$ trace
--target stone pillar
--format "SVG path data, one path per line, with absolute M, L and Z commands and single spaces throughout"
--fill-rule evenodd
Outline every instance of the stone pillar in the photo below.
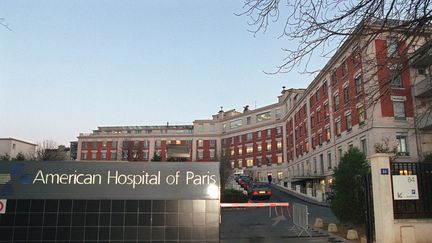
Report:
M 395 242 L 394 227 L 394 216 L 393 207 L 392 188 L 390 168 L 390 158 L 388 154 L 374 154 L 370 156 L 373 191 L 373 201 L 375 225 L 376 238 L 376 242 L 380 242 L 385 243 Z M 382 169 L 387 169 L 388 174 L 382 173 Z

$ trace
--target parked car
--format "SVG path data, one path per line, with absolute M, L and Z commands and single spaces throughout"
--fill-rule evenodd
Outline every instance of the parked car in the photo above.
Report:
M 239 181 L 240 186 L 245 189 L 247 189 L 248 188 L 250 183 L 252 182 L 251 178 L 247 177 L 243 177 L 245 178 L 240 178 Z
M 251 183 L 248 189 L 247 188 L 249 198 L 254 199 L 268 199 L 271 197 L 272 193 L 271 188 L 267 185 L 269 184 L 259 183 Z

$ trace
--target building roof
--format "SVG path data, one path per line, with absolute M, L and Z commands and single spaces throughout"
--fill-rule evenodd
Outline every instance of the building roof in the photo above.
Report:
M 32 143 L 17 139 L 13 138 L 9 138 L 11 137 L 7 138 L 0 138 L 0 140 L 8 141 L 7 140 L 15 141 L 31 145 L 36 146 L 38 145 L 33 143 Z

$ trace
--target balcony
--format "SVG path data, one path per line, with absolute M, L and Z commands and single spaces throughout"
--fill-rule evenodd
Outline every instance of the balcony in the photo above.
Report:
M 430 110 L 427 111 L 419 116 L 416 120 L 416 124 L 417 128 L 421 129 L 422 130 L 432 130 L 432 111 Z
M 432 96 L 432 77 L 428 77 L 414 85 L 414 96 L 418 98 L 431 98 Z

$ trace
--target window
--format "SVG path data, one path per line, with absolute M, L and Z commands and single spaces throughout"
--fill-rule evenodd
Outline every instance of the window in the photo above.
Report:
M 397 142 L 397 154 L 403 156 L 409 156 L 408 148 L 407 137 L 406 135 L 398 135 L 396 136 Z
M 215 150 L 214 149 L 210 149 L 209 152 L 209 154 L 210 160 L 214 160 L 215 158 Z
M 320 100 L 320 93 L 318 89 L 316 92 L 316 97 L 315 95 L 316 99 L 316 102 L 319 102 Z
M 345 115 L 346 121 L 346 129 L 347 131 L 351 131 L 352 127 L 352 118 L 351 113 L 349 113 Z
M 271 147 L 271 143 L 269 143 L 266 145 L 267 151 L 270 151 L 272 146 Z
M 238 163 L 238 168 L 242 168 L 242 160 L 239 160 Z
M 361 75 L 359 75 L 354 78 L 355 83 L 355 87 L 356 95 L 360 94 L 360 92 L 361 94 L 363 90 L 362 81 Z
M 269 138 L 271 135 L 271 129 L 267 129 L 266 133 L 267 131 L 267 135 L 265 135 Z
M 230 161 L 231 167 L 232 168 L 236 167 L 235 166 L 235 162 L 234 161 Z
M 230 128 L 233 129 L 238 128 L 242 126 L 242 120 L 240 119 L 236 119 L 238 120 L 234 120 L 230 122 Z
M 197 154 L 198 160 L 202 160 L 203 158 L 203 150 L 201 149 L 196 150 L 198 151 L 198 156 Z
M 110 157 L 111 160 L 117 160 L 117 153 L 115 152 L 111 152 Z
M 332 85 L 338 84 L 336 83 L 338 82 L 336 69 L 332 71 L 331 75 L 331 79 Z
M 262 162 L 260 158 L 256 158 L 257 166 L 257 167 L 261 167 L 262 166 Z
M 327 103 L 325 104 L 324 105 L 324 113 L 325 119 L 328 119 L 330 115 L 329 106 L 329 104 Z
M 310 108 L 312 108 L 314 104 L 314 100 L 313 97 L 314 99 L 313 95 L 311 98 L 310 96 L 309 102 Z
M 148 140 L 144 140 L 143 142 L 143 146 L 144 148 L 148 148 L 149 144 L 149 141 Z
M 252 139 L 252 133 L 247 133 L 246 136 L 246 141 L 251 141 Z
M 336 135 L 339 136 L 340 136 L 341 132 L 341 125 L 340 118 L 338 121 L 337 119 L 335 123 Z
M 203 140 L 198 140 L 198 147 L 203 147 Z
M 260 144 L 258 145 L 257 146 L 257 151 L 260 152 L 262 151 L 262 145 Z
M 256 121 L 259 122 L 271 119 L 271 112 L 269 111 L 262 113 L 256 115 Z
M 349 96 L 349 86 L 348 86 L 344 88 L 344 100 L 345 104 L 348 104 L 350 99 Z
M 246 121 L 247 125 L 251 125 L 251 118 L 249 115 L 247 118 L 246 116 Z
M 98 142 L 94 141 L 92 143 L 92 149 L 95 150 L 97 149 L 97 143 Z
M 391 75 L 391 87 L 394 88 L 403 88 L 403 85 L 401 77 L 399 70 L 395 67 L 393 67 L 390 69 Z
M 282 127 L 276 127 L 276 135 L 281 135 L 282 133 Z
M 343 61 L 341 69 L 342 69 L 342 76 L 346 76 L 347 74 L 347 62 L 345 61 Z
M 81 160 L 87 160 L 87 153 L 85 152 L 83 153 L 81 153 Z
M 321 147 L 323 140 L 323 136 L 321 132 L 320 132 L 318 136 L 318 140 L 319 138 L 318 143 Z
M 233 145 L 234 143 L 234 137 L 231 137 L 230 140 L 230 144 Z
M 247 146 L 246 149 L 246 153 L 249 154 L 253 152 L 253 147 L 251 146 Z
M 361 148 L 361 150 L 366 157 L 367 155 L 367 147 L 366 138 L 361 138 L 360 142 Z
M 106 160 L 106 152 L 102 152 L 101 155 L 101 160 Z
M 342 147 L 339 147 L 338 149 L 339 161 L 339 163 L 343 155 L 343 152 Z
M 283 172 L 282 171 L 278 171 L 277 174 L 277 176 L 278 180 L 282 180 L 283 178 Z
M 331 137 L 331 134 L 330 127 L 326 127 L 325 130 L 326 136 L 326 140 L 327 142 L 330 141 Z
M 318 126 L 321 122 L 321 111 L 319 110 L 317 110 L 317 120 Z
M 242 148 L 238 148 L 238 155 L 242 155 L 243 151 Z
M 327 85 L 327 81 L 324 81 L 323 84 L 322 88 L 323 86 L 323 94 L 326 95 L 327 95 L 327 88 L 328 90 Z
M 314 127 L 315 120 L 314 117 L 313 113 L 310 117 L 311 129 L 315 128 Z
M 90 159 L 95 160 L 96 160 L 97 156 L 96 152 L 92 152 L 92 158 Z
M 280 108 L 276 109 L 275 110 L 275 117 L 276 119 L 280 119 L 282 117 L 282 113 Z
M 223 123 L 222 126 L 222 130 L 225 131 L 226 131 L 227 127 L 227 123 Z
M 117 141 L 112 141 L 111 144 L 111 150 L 116 150 L 117 148 Z
M 107 143 L 108 142 L 104 141 L 102 143 L 102 150 L 106 150 L 107 148 Z
M 257 137 L 259 140 L 262 136 L 261 137 L 262 133 L 263 132 L 259 131 L 257 133 Z
M 85 141 L 83 141 L 81 145 L 82 149 L 87 149 L 88 147 L 88 143 Z
M 231 149 L 230 154 L 232 156 L 234 156 L 235 152 L 234 149 Z
M 156 148 L 160 148 L 161 146 L 161 140 L 156 140 L 155 142 L 155 146 Z
M 361 62 L 361 54 L 358 46 L 356 46 L 353 51 L 353 55 L 352 59 L 353 65 L 354 67 L 358 66 Z
M 357 110 L 359 118 L 359 123 L 360 125 L 364 124 L 366 117 L 365 109 L 363 105 L 362 105 L 358 107 Z
M 277 144 L 277 149 L 281 149 L 282 147 L 282 141 L 278 141 Z
M 328 169 L 331 169 L 332 168 L 332 164 L 331 153 L 328 153 L 327 155 L 328 165 Z
M 398 41 L 397 37 L 393 36 L 387 38 L 387 44 L 388 56 L 390 57 L 394 57 L 398 55 Z
M 247 159 L 246 161 L 247 167 L 253 167 L 253 159 Z
M 215 147 L 216 145 L 216 140 L 209 140 L 209 143 L 210 147 Z
M 238 143 L 242 143 L 242 135 L 239 135 L 238 138 Z
M 395 120 L 404 120 L 406 119 L 405 110 L 405 102 L 402 100 L 393 100 L 394 116 Z
M 334 96 L 334 103 L 335 111 L 338 111 L 339 109 L 339 95 L 338 94 Z

